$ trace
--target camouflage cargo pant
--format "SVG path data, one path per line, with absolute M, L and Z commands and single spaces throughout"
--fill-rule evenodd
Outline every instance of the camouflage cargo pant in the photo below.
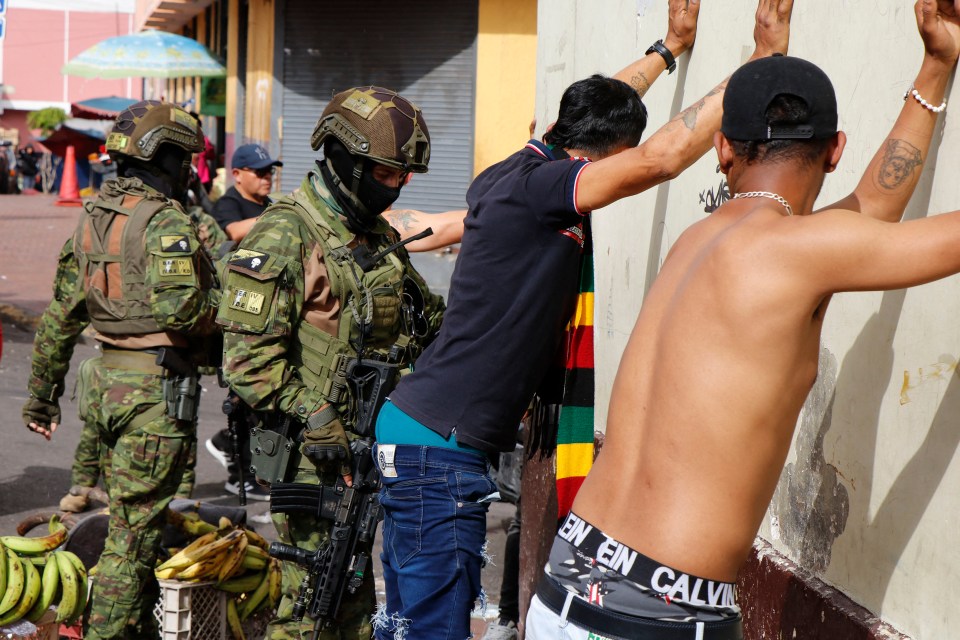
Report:
M 371 569 L 366 575 L 359 590 L 354 595 L 344 594 L 336 623 L 318 635 L 318 640 L 369 640 L 372 636 L 371 618 L 376 607 L 374 576 Z M 282 562 L 282 588 L 283 596 L 274 619 L 269 624 L 265 638 L 269 640 L 309 640 L 313 637 L 314 621 L 306 617 L 299 623 L 291 619 L 293 604 L 297 597 L 301 582 L 306 574 L 306 570 L 291 562 Z M 281 513 L 272 516 L 280 541 L 313 551 L 329 541 L 333 521 L 320 519 L 308 514 L 295 514 Z M 306 484 L 332 486 L 338 477 L 336 470 L 324 471 L 325 467 L 316 467 L 304 457 L 293 482 Z
M 99 429 L 95 423 L 86 419 L 82 414 L 83 425 L 77 447 L 71 472 L 71 486 L 92 487 L 96 486 L 101 474 L 102 458 L 109 454 L 109 450 L 101 447 Z M 176 494 L 177 498 L 191 498 L 196 478 L 195 468 L 196 464 L 197 441 L 193 438 L 188 465 Z M 82 364 L 78 373 L 78 388 L 90 387 L 87 379 L 91 374 L 92 365 L 99 359 L 89 359 Z
M 110 368 L 98 358 L 85 364 L 88 369 L 79 394 L 81 415 L 85 422 L 96 427 L 101 449 L 106 454 L 101 458 L 102 470 L 110 501 L 110 515 L 108 535 L 95 579 L 84 631 L 86 640 L 157 638 L 158 630 L 153 611 L 159 592 L 153 572 L 160 546 L 165 510 L 181 483 L 196 436 L 195 424 L 171 419 L 154 407 L 163 406 L 161 378 L 157 375 L 125 368 Z

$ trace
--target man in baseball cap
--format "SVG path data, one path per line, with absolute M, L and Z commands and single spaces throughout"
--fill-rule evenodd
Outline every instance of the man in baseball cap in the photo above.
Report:
M 231 239 L 238 242 L 245 237 L 259 216 L 270 203 L 268 196 L 272 189 L 275 167 L 282 167 L 283 163 L 279 160 L 272 158 L 264 147 L 258 144 L 244 144 L 235 150 L 231 161 L 232 173 L 235 183 L 217 202 L 214 208 L 213 216 Z
M 730 140 L 750 141 L 827 139 L 837 133 L 837 101 L 831 81 L 819 67 L 801 58 L 779 55 L 754 60 L 740 68 L 732 75 L 725 95 L 721 131 Z M 770 124 L 767 117 L 767 110 L 779 96 L 795 96 L 804 103 L 806 111 L 801 121 Z
M 215 203 L 212 215 L 231 240 L 238 243 L 247 235 L 259 217 L 271 202 L 268 196 L 272 190 L 275 167 L 282 167 L 283 163 L 279 160 L 272 158 L 264 147 L 258 144 L 243 144 L 234 151 L 231 163 L 234 185 Z M 206 450 L 228 470 L 228 479 L 224 487 L 227 492 L 240 495 L 240 476 L 238 465 L 244 469 L 249 467 L 250 452 L 244 436 L 237 457 L 228 429 L 222 429 L 205 442 Z M 248 476 L 244 481 L 245 496 L 250 499 L 269 500 L 269 491 L 256 483 Z M 242 421 L 248 416 L 245 404 L 239 403 L 240 416 L 235 419 Z

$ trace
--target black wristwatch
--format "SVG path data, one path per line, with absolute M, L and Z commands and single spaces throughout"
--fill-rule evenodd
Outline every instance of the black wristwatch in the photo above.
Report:
M 668 73 L 671 74 L 676 70 L 676 60 L 674 56 L 664 44 L 662 39 L 655 41 L 646 51 L 645 56 L 655 52 L 660 55 L 665 61 Z

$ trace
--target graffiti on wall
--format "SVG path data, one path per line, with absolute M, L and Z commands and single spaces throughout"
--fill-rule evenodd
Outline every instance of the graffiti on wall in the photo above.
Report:
M 716 168 L 716 173 L 722 176 L 716 186 L 700 191 L 699 196 L 699 202 L 704 205 L 704 212 L 711 213 L 721 206 L 725 202 L 730 199 L 730 196 L 728 184 L 720 169 L 718 164 Z

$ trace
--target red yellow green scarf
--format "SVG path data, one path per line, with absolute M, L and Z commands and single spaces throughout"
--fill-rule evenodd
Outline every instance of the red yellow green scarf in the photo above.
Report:
M 558 507 L 558 518 L 562 519 L 568 514 L 578 491 L 593 463 L 594 457 L 594 344 L 593 334 L 594 313 L 594 280 L 592 235 L 588 223 L 584 225 L 585 243 L 580 267 L 579 288 L 576 310 L 568 325 L 565 337 L 564 388 L 557 433 L 556 476 Z

